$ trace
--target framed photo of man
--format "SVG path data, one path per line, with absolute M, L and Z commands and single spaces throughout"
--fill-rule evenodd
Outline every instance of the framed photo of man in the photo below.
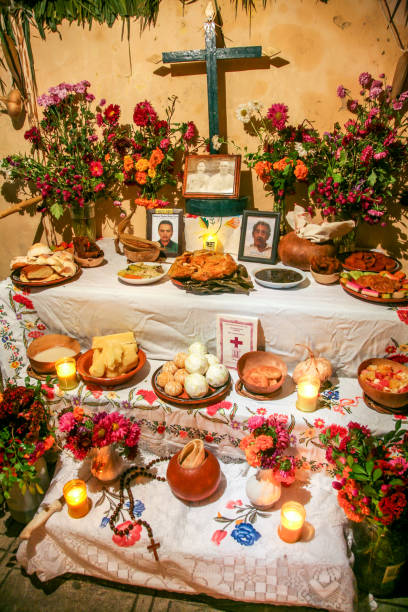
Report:
M 183 188 L 183 196 L 186 198 L 237 198 L 239 194 L 241 155 L 187 155 L 185 161 L 185 166 Z
M 254 211 L 244 211 L 243 216 L 238 257 L 239 260 L 257 262 L 269 264 L 275 264 L 277 257 L 277 248 L 279 240 L 280 212 Z
M 147 209 L 147 239 L 158 242 L 167 257 L 175 257 L 182 253 L 183 241 L 183 209 Z

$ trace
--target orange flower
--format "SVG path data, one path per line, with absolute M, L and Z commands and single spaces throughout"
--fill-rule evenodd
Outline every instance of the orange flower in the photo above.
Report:
M 297 164 L 295 170 L 294 168 L 294 173 L 296 177 L 300 182 L 300 180 L 304 180 L 307 178 L 308 174 L 308 169 L 307 167 L 301 160 L 297 160 Z
M 147 180 L 147 174 L 144 172 L 136 172 L 135 177 L 136 182 L 140 184 L 141 185 L 145 184 Z
M 53 445 L 54 444 L 54 440 L 53 436 L 49 435 L 44 441 L 44 447 L 45 451 L 49 450 Z
M 268 449 L 272 447 L 274 443 L 272 438 L 269 436 L 262 434 L 256 438 L 256 446 L 257 446 L 259 450 L 263 451 Z
M 265 183 L 269 182 L 270 178 L 270 173 L 272 168 L 272 164 L 269 162 L 260 161 L 255 164 L 254 168 L 256 173 L 263 182 Z
M 276 170 L 280 171 L 285 169 L 288 164 L 289 159 L 286 157 L 278 161 L 273 163 L 273 169 Z
M 84 414 L 84 410 L 82 406 L 75 406 L 73 410 L 74 419 L 81 420 Z
M 128 155 L 126 155 L 123 160 L 124 164 L 124 168 L 125 172 L 129 172 L 132 168 L 133 170 L 134 165 L 132 157 Z
M 251 466 L 255 467 L 259 467 L 260 465 L 260 459 L 257 453 L 258 452 L 254 452 L 253 447 L 253 445 L 248 448 L 245 451 L 247 461 Z
M 149 167 L 149 163 L 147 159 L 143 158 L 140 158 L 136 163 L 135 167 L 138 172 L 142 172 L 146 171 Z
M 303 462 L 301 467 L 303 467 L 301 468 L 305 470 L 309 470 L 311 469 L 311 465 L 306 460 L 305 462 Z
M 110 155 L 111 154 L 107 153 L 104 158 L 106 160 L 104 161 L 109 161 L 110 157 Z
M 154 199 L 142 198 L 138 198 L 134 200 L 135 204 L 141 206 L 145 207 L 147 209 L 152 209 L 156 207 L 156 200 Z
M 240 443 L 240 447 L 242 450 L 246 450 L 249 446 L 249 445 L 253 444 L 255 439 L 252 433 L 242 439 Z
M 156 170 L 151 168 L 150 167 L 148 171 L 148 175 L 150 178 L 154 178 L 156 175 Z
M 149 165 L 151 169 L 155 169 L 161 162 L 164 158 L 164 155 L 160 148 L 157 147 L 152 153 L 149 161 Z

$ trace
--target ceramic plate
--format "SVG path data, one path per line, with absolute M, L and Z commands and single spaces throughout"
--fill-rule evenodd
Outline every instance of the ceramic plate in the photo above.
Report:
M 206 396 L 199 398 L 190 398 L 184 390 L 180 395 L 175 397 L 167 395 L 164 390 L 157 382 L 157 376 L 161 373 L 162 366 L 160 366 L 154 373 L 152 377 L 152 386 L 157 396 L 166 402 L 180 407 L 189 408 L 198 408 L 217 403 L 227 395 L 231 388 L 231 379 L 230 374 L 228 381 L 223 386 L 215 388 L 210 386 L 208 394 Z
M 13 283 L 18 287 L 24 288 L 25 287 L 45 287 L 62 284 L 72 280 L 76 280 L 81 274 L 81 268 L 77 267 L 76 272 L 71 276 L 53 280 L 49 281 L 20 281 L 20 273 L 21 269 L 16 269 L 11 272 L 10 277 Z
M 364 295 L 361 293 L 353 290 L 345 286 L 340 283 L 344 291 L 356 298 L 366 301 L 375 303 L 390 304 L 398 304 L 408 302 L 408 297 L 402 298 L 384 298 Z
M 139 349 L 138 354 L 139 360 L 137 366 L 128 372 L 121 374 L 114 378 L 96 377 L 90 375 L 89 370 L 92 363 L 93 349 L 91 349 L 80 355 L 77 361 L 77 370 L 82 379 L 89 383 L 109 387 L 119 386 L 129 381 L 136 373 L 142 369 L 146 361 L 146 356 L 143 350 Z
M 150 278 L 129 278 L 123 277 L 118 275 L 118 279 L 122 282 L 127 284 L 138 285 L 143 285 L 155 283 L 165 277 L 170 267 L 170 264 L 161 263 L 155 262 L 138 262 L 133 265 L 141 263 L 145 266 L 151 267 L 160 265 L 164 271 L 161 275 Z
M 306 278 L 305 272 L 299 269 L 285 266 L 285 267 L 272 266 L 270 267 L 257 269 L 253 273 L 256 282 L 264 287 L 276 289 L 288 289 L 296 286 L 303 282 Z M 278 278 L 282 275 L 286 276 L 289 282 L 283 282 Z

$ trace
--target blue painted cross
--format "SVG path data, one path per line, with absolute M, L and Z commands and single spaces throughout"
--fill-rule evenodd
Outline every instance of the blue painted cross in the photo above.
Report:
M 218 87 L 217 60 L 230 59 L 255 58 L 262 56 L 262 47 L 258 46 L 227 48 L 217 48 L 216 41 L 215 23 L 212 19 L 204 24 L 205 32 L 205 49 L 201 50 L 195 50 L 168 52 L 162 52 L 162 58 L 164 63 L 188 62 L 197 61 L 206 61 L 209 126 L 210 146 L 210 153 L 216 153 L 212 140 L 213 136 L 219 134 L 218 103 Z

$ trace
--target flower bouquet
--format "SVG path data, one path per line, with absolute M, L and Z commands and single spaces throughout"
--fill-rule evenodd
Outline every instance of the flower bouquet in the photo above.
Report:
M 23 386 L 7 386 L 0 398 L 0 501 L 9 500 L 16 492 L 16 486 L 24 496 L 27 491 L 33 495 L 37 493 L 43 495 L 44 491 L 41 486 L 37 462 L 54 444 L 53 430 L 50 425 L 50 413 L 41 388 L 41 382 L 35 387 L 29 385 Z
M 401 427 L 401 421 L 397 420 L 394 431 L 375 437 L 367 427 L 351 421 L 346 428 L 335 425 L 328 426 L 320 435 L 320 440 L 326 449 L 326 457 L 331 466 L 330 473 L 334 476 L 333 487 L 337 490 L 338 502 L 351 522 L 354 536 L 355 570 L 360 588 L 379 595 L 389 595 L 395 585 L 398 573 L 405 561 L 406 554 L 403 536 L 408 524 L 407 486 L 408 482 L 408 431 Z
M 287 124 L 288 116 L 288 107 L 280 103 L 272 104 L 265 115 L 262 114 L 263 106 L 258 102 L 253 101 L 239 106 L 236 112 L 237 117 L 243 122 L 248 132 L 258 138 L 258 147 L 256 153 L 248 152 L 245 147 L 244 160 L 250 168 L 254 168 L 259 179 L 263 182 L 269 193 L 274 196 L 275 210 L 284 213 L 284 203 L 285 195 L 289 192 L 293 192 L 296 182 L 304 182 L 308 179 L 314 157 L 314 153 L 319 142 L 318 134 L 307 120 L 297 127 Z
M 31 155 L 12 155 L 5 158 L 1 165 L 11 179 L 20 179 L 23 183 L 23 188 L 30 191 L 31 195 L 40 194 L 43 200 L 39 206 L 40 211 L 48 210 L 58 220 L 66 209 L 78 214 L 98 198 L 110 197 L 121 205 L 117 199 L 123 178 L 122 169 L 122 161 L 117 144 L 120 139 L 122 129 L 119 125 L 120 107 L 112 104 L 105 107 L 106 102 L 102 99 L 96 110 L 92 109 L 93 95 L 87 91 L 91 84 L 85 80 L 75 84 L 62 83 L 49 89 L 48 93 L 39 97 L 38 102 L 44 109 L 43 117 L 38 127 L 34 126 L 23 135 L 31 144 Z
M 314 207 L 320 209 L 324 216 L 365 221 L 370 224 L 379 224 L 385 227 L 385 217 L 387 213 L 387 198 L 398 193 L 406 177 L 407 151 L 407 135 L 408 119 L 403 111 L 404 102 L 408 99 L 408 91 L 403 92 L 395 99 L 391 94 L 391 86 L 386 85 L 385 75 L 381 74 L 377 80 L 366 71 L 359 75 L 360 99 L 352 98 L 349 91 L 341 85 L 337 88 L 337 96 L 344 101 L 351 116 L 342 127 L 337 122 L 331 132 L 325 132 L 316 153 L 314 176 L 310 182 L 309 193 L 313 200 Z

